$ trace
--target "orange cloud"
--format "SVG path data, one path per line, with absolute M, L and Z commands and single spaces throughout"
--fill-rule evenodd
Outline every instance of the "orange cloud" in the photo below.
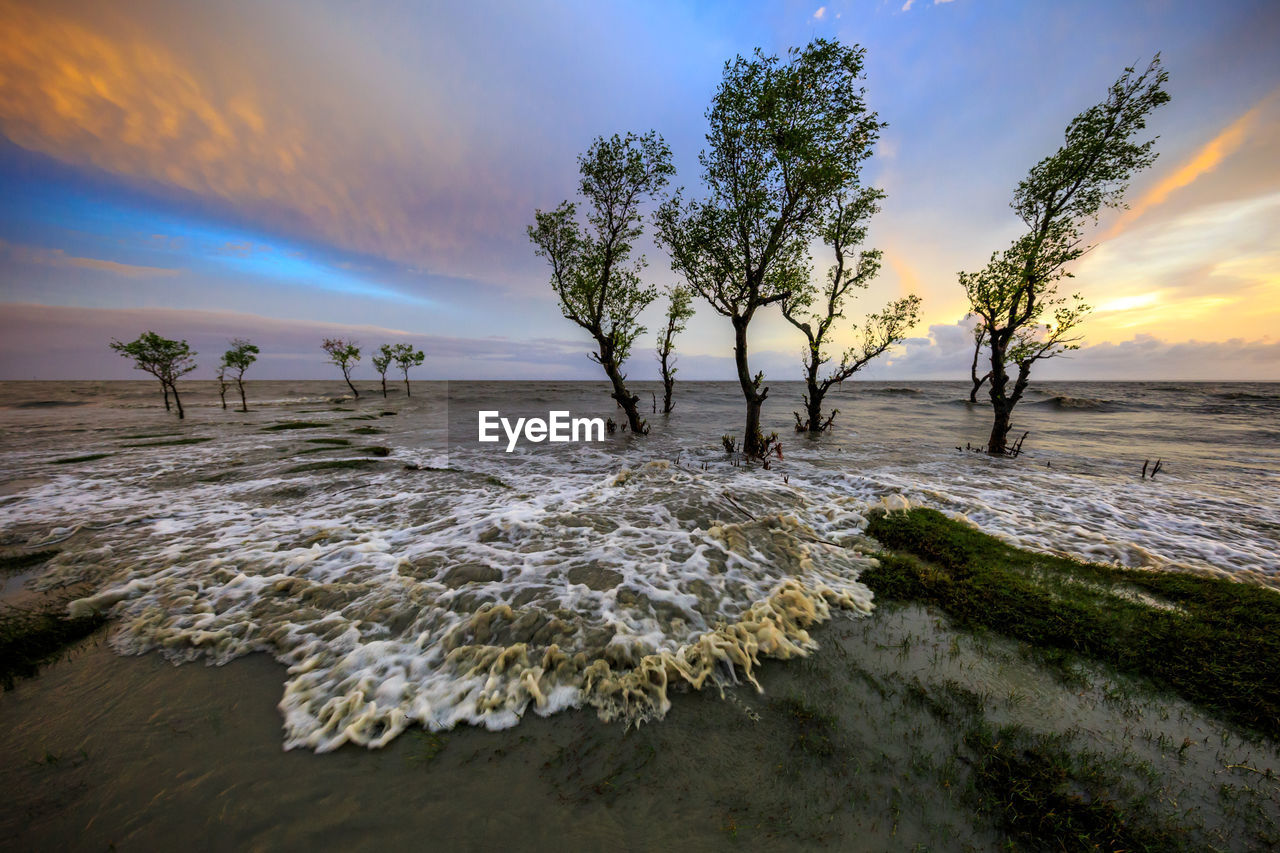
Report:
M 1118 218 L 1102 239 L 1109 239 L 1115 237 L 1143 215 L 1146 211 L 1163 203 L 1173 192 L 1192 183 L 1202 176 L 1212 171 L 1241 146 L 1261 115 L 1270 107 L 1272 102 L 1280 99 L 1280 88 L 1265 97 L 1224 129 L 1180 167 L 1160 181 Z
M 69 163 L 171 187 L 229 203 L 239 211 L 343 248 L 437 269 L 446 261 L 456 264 L 465 250 L 445 211 L 434 211 L 437 221 L 424 221 L 422 196 L 445 196 L 468 177 L 457 165 L 463 151 L 449 139 L 398 139 L 361 110 L 362 104 L 323 103 L 321 109 L 351 112 L 335 125 L 330 115 L 308 116 L 307 90 L 268 89 L 227 54 L 206 68 L 196 58 L 133 29 L 113 33 L 34 4 L 0 2 L 0 128 L 0 133 L 19 146 Z M 413 127 L 409 135 L 418 136 L 424 128 Z

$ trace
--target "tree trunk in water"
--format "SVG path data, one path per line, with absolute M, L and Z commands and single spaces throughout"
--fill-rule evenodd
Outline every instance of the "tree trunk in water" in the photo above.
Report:
M 629 427 L 633 433 L 644 435 L 649 432 L 648 425 L 640 417 L 637 406 L 639 398 L 628 391 L 625 386 L 625 379 L 610 354 L 608 357 L 602 357 L 601 362 L 614 388 L 612 396 L 623 409 L 627 417 Z
M 1007 448 L 1007 437 L 1011 427 L 1011 418 L 1012 406 L 1006 403 L 998 406 L 993 406 L 995 412 L 992 430 L 988 442 L 988 453 L 992 455 L 1001 456 L 1005 455 Z
M 820 433 L 824 428 L 824 424 L 822 412 L 825 391 L 815 382 L 811 381 L 808 384 L 808 392 L 806 401 L 807 415 L 808 420 L 807 429 L 808 433 Z
M 407 376 L 407 371 L 405 374 L 404 381 L 406 392 L 407 397 L 411 396 L 409 380 Z
M 359 392 L 352 383 L 349 377 L 349 375 L 344 369 L 344 378 L 350 389 L 352 390 L 354 397 L 359 398 Z
M 744 318 L 734 317 L 732 321 L 735 329 L 735 360 L 740 384 L 746 403 L 746 420 L 742 446 L 745 453 L 750 456 L 761 456 L 764 452 L 764 440 L 760 430 L 760 419 L 762 403 L 767 396 L 767 389 L 758 392 L 749 370 L 748 358 L 747 328 L 751 317 Z
M 178 415 L 180 419 L 185 419 L 185 415 L 176 386 L 175 384 L 172 388 L 174 401 L 178 411 Z
M 664 400 L 662 414 L 669 414 L 673 409 L 673 400 L 672 400 L 674 380 L 669 363 L 669 353 L 662 351 L 660 361 L 661 373 L 664 390 Z
M 989 342 L 991 363 L 989 396 L 991 400 L 994 419 L 992 430 L 989 437 L 987 451 L 991 456 L 1005 456 L 1007 436 L 1011 426 L 1011 414 L 1013 406 L 1006 396 L 1006 390 L 1009 378 L 1005 369 L 1005 353 L 1011 333 L 997 332 L 993 331 L 989 336 Z
M 167 412 L 171 411 L 168 385 L 162 380 L 162 389 L 164 396 L 164 400 L 166 411 Z
M 245 391 L 242 381 L 237 378 L 237 384 L 242 403 L 241 411 L 246 413 L 248 412 Z
M 807 393 L 805 399 L 807 415 L 806 431 L 810 433 L 820 433 L 825 428 L 822 412 L 826 388 L 818 381 L 818 373 L 820 365 L 820 353 L 811 350 L 806 365 L 806 379 Z
M 227 406 L 225 397 L 227 385 L 220 381 L 220 391 L 221 405 L 224 410 L 226 410 Z
M 381 382 L 382 392 L 385 399 L 387 396 L 387 390 L 385 374 L 381 376 Z

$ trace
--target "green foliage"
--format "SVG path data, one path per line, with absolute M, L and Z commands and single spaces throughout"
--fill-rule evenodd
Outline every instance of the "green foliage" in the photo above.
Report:
M 917 601 L 938 606 L 961 625 L 984 627 L 1048 650 L 1059 650 L 1106 663 L 1120 671 L 1144 677 L 1225 718 L 1273 737 L 1280 735 L 1280 671 L 1273 664 L 1280 656 L 1280 596 L 1268 589 L 1212 577 L 1116 568 L 1019 550 L 930 509 L 915 509 L 907 513 L 873 514 L 867 533 L 895 552 L 879 555 L 881 565 L 861 575 L 879 599 Z M 1164 606 L 1146 605 L 1135 593 L 1151 597 Z
M 685 201 L 679 193 L 661 207 L 657 218 L 659 238 L 672 254 L 673 266 L 714 309 L 728 317 L 747 317 L 763 304 L 779 301 L 808 280 L 808 242 L 820 233 L 823 209 L 835 195 L 852 185 L 882 126 L 866 106 L 862 86 L 864 50 L 818 39 L 802 50 L 791 49 L 785 61 L 757 50 L 751 60 L 740 56 L 725 65 L 724 77 L 708 112 L 708 149 L 699 154 L 707 193 L 705 199 Z
M 1142 73 L 1129 66 L 1110 88 L 1106 99 L 1076 116 L 1067 127 L 1061 148 L 1035 165 L 1017 186 L 1011 206 L 1028 229 L 1007 248 L 993 254 L 987 266 L 976 273 L 960 272 L 959 280 L 986 333 L 991 353 L 991 396 L 998 415 L 990 450 L 1003 452 L 1009 412 L 1022 396 L 1033 363 L 1079 348 L 1078 328 L 1090 309 L 1076 293 L 1069 298 L 1057 294 L 1058 282 L 1071 275 L 1066 266 L 1088 251 L 1081 232 L 1086 223 L 1095 222 L 1103 209 L 1123 207 L 1123 196 L 1133 175 L 1153 164 L 1155 138 L 1138 142 L 1150 113 L 1171 98 L 1163 88 L 1168 78 L 1157 55 Z M 1017 378 L 1011 391 L 1007 389 L 1010 368 L 1017 368 Z
M 688 321 L 696 314 L 692 306 L 692 290 L 684 285 L 667 288 L 668 302 L 665 325 L 658 339 L 657 352 L 664 389 L 663 414 L 673 411 L 672 393 L 675 374 L 679 371 L 675 364 L 675 337 L 685 330 Z
M 361 357 L 361 350 L 356 340 L 350 340 L 325 338 L 322 342 L 322 349 L 329 355 L 330 363 L 340 368 L 344 378 L 356 398 L 360 395 L 351 382 L 350 373 Z
M 674 174 L 669 147 L 654 130 L 644 134 L 597 138 L 579 161 L 581 176 L 579 191 L 589 207 L 584 223 L 578 220 L 576 203 L 565 201 L 551 212 L 537 211 L 528 232 L 538 255 L 547 259 L 552 269 L 552 285 L 564 316 L 592 334 L 600 346 L 600 353 L 592 355 L 593 360 L 621 365 L 626 359 L 636 337 L 644 331 L 637 317 L 656 297 L 656 288 L 642 285 L 640 274 L 646 264 L 643 257 L 631 260 L 634 241 L 643 233 L 640 205 L 660 192 Z
M 656 218 L 659 241 L 671 255 L 672 266 L 699 295 L 735 325 L 735 365 L 748 409 L 744 450 L 760 454 L 759 407 L 768 394 L 759 374 L 752 376 L 747 359 L 747 329 L 757 310 L 804 288 L 809 277 L 808 245 L 822 230 L 823 213 L 833 198 L 856 184 L 861 164 L 869 155 L 882 125 L 866 105 L 862 86 L 864 50 L 818 39 L 802 49 L 790 49 L 785 60 L 756 51 L 751 59 L 740 56 L 725 65 L 724 76 L 708 112 L 708 148 L 700 154 L 705 195 L 699 200 L 685 200 L 680 192 L 661 206 Z
M 846 194 L 836 195 L 828 208 L 820 236 L 834 251 L 835 262 L 828 272 L 825 285 L 818 287 L 811 284 L 792 290 L 780 304 L 785 319 L 804 334 L 806 339 L 805 367 L 807 386 L 805 402 L 815 413 L 802 424 L 810 431 L 821 431 L 830 423 L 821 419 L 822 398 L 832 385 L 842 382 L 905 338 L 908 330 L 919 321 L 920 298 L 913 294 L 889 303 L 881 312 L 868 315 L 863 323 L 860 343 L 843 354 L 838 365 L 825 378 L 819 375 L 822 366 L 832 360 L 824 351 L 832 336 L 835 322 L 845 317 L 844 306 L 851 289 L 866 289 L 880 268 L 882 253 L 876 249 L 853 251 L 865 241 L 868 219 L 877 212 L 885 193 L 875 188 L 856 186 Z
M 657 351 L 664 377 L 673 377 L 677 371 L 674 365 L 675 337 L 685 330 L 688 321 L 696 314 L 692 306 L 692 289 L 682 286 L 676 286 L 667 289 L 668 301 L 665 326 L 658 339 Z
M 245 338 L 234 338 L 229 341 L 230 348 L 224 353 L 221 366 L 236 371 L 238 376 L 242 378 L 246 369 L 255 362 L 260 349 Z
M 393 350 L 391 344 L 383 344 L 378 351 L 371 356 L 371 360 L 374 367 L 385 383 L 386 374 L 394 358 Z
M 164 338 L 149 330 L 133 341 L 126 343 L 113 339 L 109 347 L 124 357 L 133 359 L 135 368 L 150 373 L 163 383 L 170 386 L 180 377 L 196 369 L 194 358 L 198 353 L 192 351 L 185 340 L 177 341 Z
M 168 393 L 173 392 L 180 419 L 185 416 L 175 382 L 182 376 L 195 370 L 197 366 L 194 359 L 197 353 L 192 351 L 185 340 L 177 341 L 163 338 L 149 330 L 128 344 L 114 339 L 108 344 L 112 350 L 134 361 L 135 368 L 150 373 L 160 381 L 167 411 L 170 408 Z

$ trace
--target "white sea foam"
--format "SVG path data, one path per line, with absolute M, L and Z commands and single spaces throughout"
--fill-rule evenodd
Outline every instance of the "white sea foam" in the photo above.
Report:
M 785 459 L 768 470 L 732 467 L 714 447 L 717 423 L 700 432 L 658 427 L 649 438 L 555 453 L 448 451 L 406 417 L 374 423 L 392 449 L 390 458 L 371 460 L 352 445 L 299 457 L 313 435 L 349 432 L 368 416 L 335 410 L 300 416 L 328 424 L 327 431 L 265 432 L 258 428 L 290 414 L 250 414 L 248 423 L 189 423 L 182 435 L 214 438 L 210 443 L 131 450 L 117 437 L 87 441 L 85 452 L 107 450 L 115 455 L 71 466 L 48 466 L 49 459 L 68 454 L 64 436 L 26 427 L 6 437 L 5 460 L 19 489 L 0 501 L 0 521 L 8 544 L 63 548 L 38 585 L 86 585 L 74 611 L 108 610 L 116 622 L 111 642 L 122 653 L 157 651 L 176 661 L 225 661 L 252 651 L 266 651 L 289 666 L 282 702 L 286 745 L 328 750 L 347 742 L 380 746 L 408 726 L 514 726 L 522 715 L 590 705 L 604 718 L 640 722 L 666 714 L 670 689 L 751 684 L 763 660 L 811 652 L 810 627 L 838 612 L 867 613 L 872 597 L 859 581 L 867 509 L 932 506 L 1024 547 L 1137 566 L 1211 571 L 1277 586 L 1280 488 L 1269 468 L 1242 488 L 1210 466 L 1170 465 L 1154 483 L 1123 466 L 1033 450 L 1014 463 L 965 452 L 833 439 L 788 442 Z M 361 459 L 362 468 L 290 471 L 307 461 Z M 57 410 L 68 423 L 92 423 L 91 406 Z M 913 406 L 917 395 L 888 395 L 886 405 Z

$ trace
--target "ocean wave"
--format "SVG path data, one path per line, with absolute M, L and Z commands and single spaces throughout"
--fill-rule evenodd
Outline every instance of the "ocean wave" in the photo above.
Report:
M 740 504 L 723 496 L 721 480 L 659 461 L 610 475 L 535 477 L 537 495 L 495 500 L 494 486 L 457 469 L 405 475 L 432 478 L 406 493 L 393 477 L 326 503 L 251 505 L 207 488 L 185 514 L 112 531 L 123 561 L 97 593 L 71 605 L 78 612 L 109 611 L 118 624 L 110 642 L 122 654 L 158 651 L 176 662 L 203 658 L 218 664 L 257 650 L 270 653 L 290 667 L 282 701 L 287 746 L 327 751 L 349 742 L 377 748 L 412 724 L 443 730 L 464 722 L 496 729 L 513 725 L 528 711 L 546 715 L 568 707 L 592 706 L 602 719 L 638 723 L 664 716 L 671 689 L 756 683 L 754 672 L 765 659 L 805 655 L 815 646 L 807 630 L 836 612 L 869 613 L 872 595 L 856 578 L 869 559 L 829 541 L 833 515 L 803 521 L 807 502 L 771 477 Z M 388 491 L 412 498 L 410 526 L 378 509 Z M 45 585 L 85 579 L 85 561 L 56 562 Z M 861 517 L 846 510 L 840 524 L 851 531 Z M 265 482 L 255 479 L 242 497 L 260 494 Z
M 1082 397 L 1077 397 L 1065 395 L 1054 395 L 1044 400 L 1033 401 L 1029 404 L 1063 410 L 1108 410 L 1115 405 L 1113 401 Z

